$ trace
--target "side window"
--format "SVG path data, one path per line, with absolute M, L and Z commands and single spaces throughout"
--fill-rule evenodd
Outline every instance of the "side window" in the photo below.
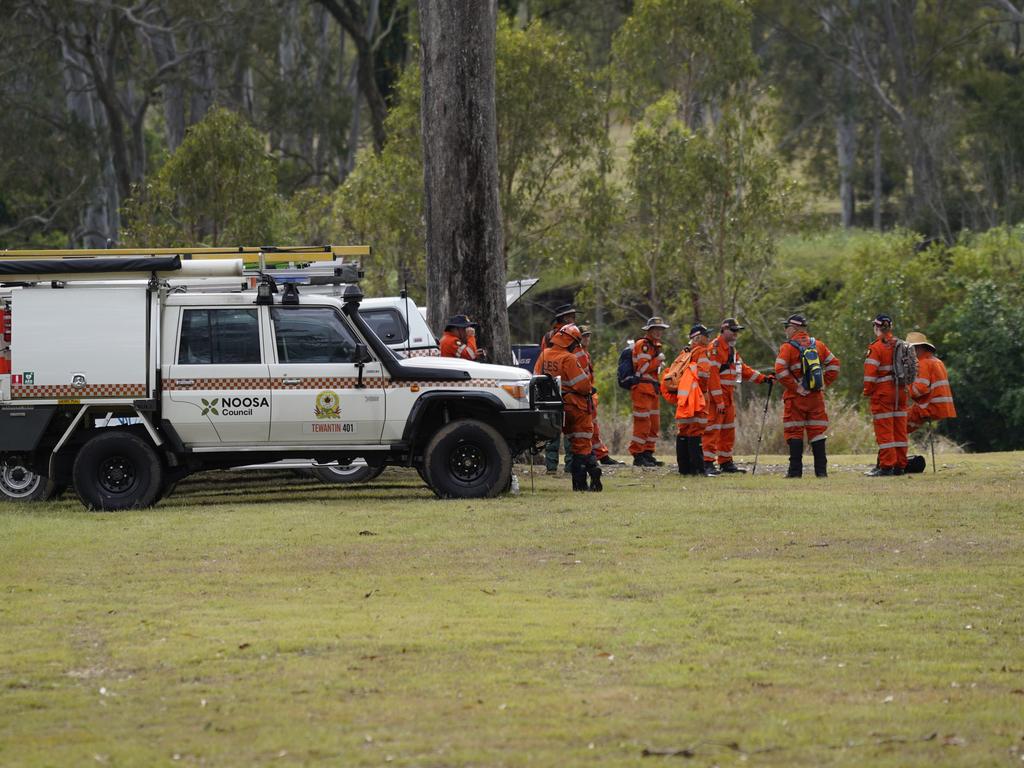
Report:
M 178 364 L 246 364 L 262 362 L 258 316 L 257 309 L 227 308 L 223 309 L 184 309 L 178 358 Z
M 374 309 L 362 311 L 361 309 L 360 314 L 377 336 L 386 344 L 404 343 L 408 337 L 408 332 L 404 319 L 396 309 Z
M 298 308 L 294 309 L 272 308 L 271 315 L 274 325 L 279 363 L 341 363 L 354 362 L 356 338 L 333 309 L 326 308 Z

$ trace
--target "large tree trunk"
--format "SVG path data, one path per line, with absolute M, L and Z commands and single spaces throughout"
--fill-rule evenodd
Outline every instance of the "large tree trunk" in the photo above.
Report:
M 463 312 L 482 324 L 482 345 L 489 349 L 493 362 L 511 362 L 508 316 L 505 304 L 505 270 L 498 186 L 495 98 L 495 49 L 497 0 L 419 0 L 422 85 L 422 120 L 427 230 L 427 287 L 428 321 L 435 330 L 442 329 L 448 315 Z

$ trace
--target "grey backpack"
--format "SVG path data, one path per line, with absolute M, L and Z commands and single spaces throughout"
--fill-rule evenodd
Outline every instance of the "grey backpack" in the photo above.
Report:
M 910 386 L 917 377 L 918 363 L 914 348 L 904 340 L 896 338 L 894 342 L 893 359 L 893 375 L 897 386 Z

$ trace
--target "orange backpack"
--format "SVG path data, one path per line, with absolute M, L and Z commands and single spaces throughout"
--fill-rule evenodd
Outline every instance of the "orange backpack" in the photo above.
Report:
M 678 385 L 687 366 L 691 361 L 692 351 L 688 348 L 684 348 L 675 359 L 670 366 L 666 368 L 661 377 L 661 386 L 662 390 L 667 390 L 673 393 L 678 390 Z

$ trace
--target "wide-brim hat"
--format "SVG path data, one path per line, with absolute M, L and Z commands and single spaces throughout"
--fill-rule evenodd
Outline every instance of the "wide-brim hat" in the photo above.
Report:
M 721 329 L 728 329 L 732 331 L 737 332 L 745 329 L 745 326 L 738 324 L 737 319 L 729 317 L 722 321 L 721 325 Z
M 936 348 L 926 337 L 923 333 L 914 331 L 907 334 L 906 343 L 911 346 L 924 346 L 929 348 L 934 352 Z
M 642 328 L 642 330 L 649 330 L 653 328 L 659 328 L 668 329 L 670 326 L 665 322 L 663 318 L 655 316 L 648 319 L 647 323 Z
M 781 323 L 785 326 L 791 325 L 801 327 L 806 327 L 808 323 L 805 317 L 800 314 L 793 314 Z
M 578 328 L 582 336 L 592 335 L 592 331 L 589 325 L 582 324 L 578 324 Z
M 450 328 L 462 329 L 471 327 L 473 324 L 466 315 L 457 315 L 449 318 L 444 329 L 446 330 Z
M 554 313 L 554 320 L 556 321 L 567 315 L 577 313 L 577 309 L 571 304 L 566 304 L 557 308 Z

